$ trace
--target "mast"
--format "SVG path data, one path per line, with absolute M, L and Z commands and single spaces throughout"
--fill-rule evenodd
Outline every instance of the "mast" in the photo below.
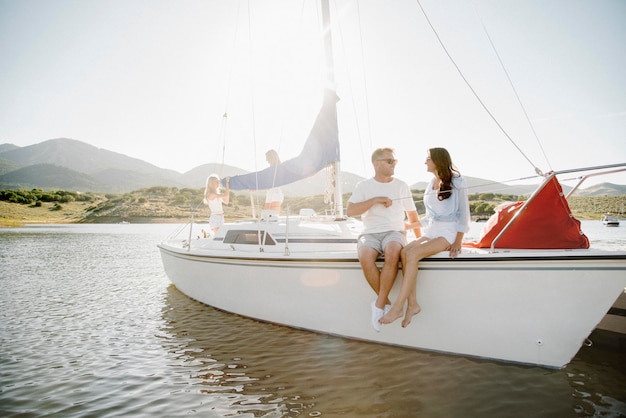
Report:
M 324 45 L 325 56 L 326 76 L 328 86 L 334 89 L 335 83 L 332 38 L 331 24 L 330 19 L 329 0 L 321 0 L 322 15 L 323 23 Z M 332 185 L 334 193 L 335 211 L 334 215 L 339 218 L 344 218 L 343 201 L 340 174 L 341 165 L 339 160 L 332 163 L 333 176 L 333 183 Z

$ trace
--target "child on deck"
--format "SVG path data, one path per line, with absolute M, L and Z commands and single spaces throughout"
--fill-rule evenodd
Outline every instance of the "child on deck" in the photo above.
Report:
M 219 175 L 212 174 L 207 179 L 203 202 L 209 206 L 210 212 L 209 225 L 214 235 L 224 223 L 224 213 L 222 204 L 228 204 L 230 191 L 229 186 L 229 177 L 226 178 L 226 186 L 223 194 L 221 191 Z

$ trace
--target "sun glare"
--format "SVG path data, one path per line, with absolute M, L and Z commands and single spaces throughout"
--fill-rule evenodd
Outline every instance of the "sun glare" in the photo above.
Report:
M 311 2 L 305 2 L 305 9 L 299 2 L 288 2 L 278 10 L 252 1 L 248 7 L 242 7 L 238 17 L 236 40 L 231 56 L 228 93 L 229 113 L 229 137 L 225 140 L 238 143 L 233 149 L 255 150 L 243 164 L 241 160 L 241 153 L 226 155 L 226 160 L 251 170 L 265 167 L 264 150 L 271 148 L 277 149 L 283 160 L 294 156 L 299 153 L 321 103 L 324 79 L 323 51 L 322 36 L 318 15 Z

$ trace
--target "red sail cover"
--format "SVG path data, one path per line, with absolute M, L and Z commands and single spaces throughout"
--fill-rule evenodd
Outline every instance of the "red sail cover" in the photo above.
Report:
M 580 226 L 580 221 L 573 217 L 566 199 L 563 195 L 562 189 L 556 177 L 552 177 L 543 187 L 496 243 L 495 248 L 534 249 L 564 249 L 589 248 L 589 240 L 583 233 Z M 467 246 L 477 248 L 489 248 L 495 238 L 514 215 L 521 209 L 525 202 L 521 201 L 502 206 L 488 220 L 482 231 L 479 241 L 463 243 Z

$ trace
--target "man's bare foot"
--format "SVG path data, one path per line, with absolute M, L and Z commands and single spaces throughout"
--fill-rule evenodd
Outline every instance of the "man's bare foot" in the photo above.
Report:
M 391 323 L 402 316 L 402 309 L 397 309 L 392 306 L 389 310 L 388 313 L 383 316 L 379 321 L 380 323 L 385 324 L 389 324 Z
M 405 328 L 409 325 L 411 321 L 413 316 L 418 314 L 421 310 L 421 308 L 419 304 L 418 304 L 414 306 L 407 306 L 405 316 L 401 324 L 403 328 Z

